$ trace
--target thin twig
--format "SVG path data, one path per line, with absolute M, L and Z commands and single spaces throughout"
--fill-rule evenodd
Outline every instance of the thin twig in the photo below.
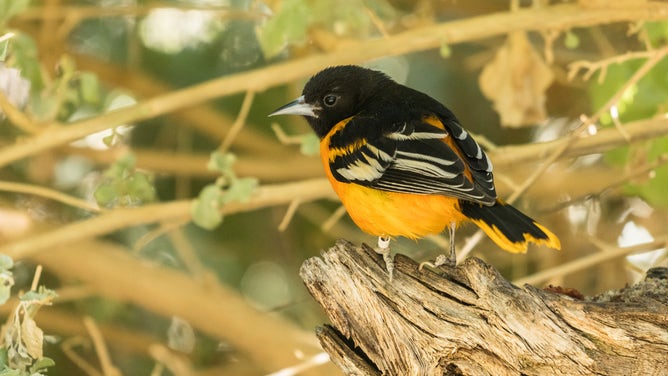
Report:
M 31 134 L 37 133 L 39 131 L 39 127 L 24 113 L 17 108 L 11 103 L 7 97 L 4 92 L 0 91 L 0 108 L 5 115 L 6 115 L 10 122 L 18 128 L 26 133 Z
M 633 179 L 640 176 L 646 175 L 652 171 L 668 163 L 668 154 L 663 154 L 650 164 L 639 169 L 635 169 L 631 172 L 623 175 L 619 178 L 609 183 L 605 186 L 595 191 L 597 192 L 590 192 L 581 196 L 572 198 L 566 201 L 560 202 L 553 206 L 542 209 L 540 211 L 550 212 L 554 212 L 587 200 L 596 197 L 603 195 L 604 193 L 608 191 L 624 185 Z
M 84 345 L 88 344 L 82 340 L 84 339 L 77 337 L 73 337 L 64 340 L 61 344 L 60 347 L 62 351 L 65 356 L 88 376 L 103 376 L 103 374 L 99 371 L 83 357 L 78 354 L 74 349 L 75 346 L 80 345 Z
M 155 240 L 166 234 L 179 228 L 184 226 L 190 222 L 189 220 L 180 220 L 182 221 L 168 222 L 163 222 L 159 227 L 148 232 L 143 235 L 137 240 L 133 246 L 133 252 L 137 253 L 141 251 L 142 249 Z
M 38 286 L 41 275 L 43 269 L 41 265 L 37 265 L 33 278 L 31 286 L 30 291 L 37 291 Z
M 97 205 L 81 199 L 73 197 L 63 193 L 47 188 L 28 184 L 0 181 L 0 191 L 12 192 L 17 193 L 35 195 L 56 201 L 71 206 L 88 211 L 98 213 L 104 210 L 100 208 Z
M 194 278 L 199 281 L 204 281 L 206 276 L 207 268 L 203 265 L 201 260 L 198 256 L 196 251 L 192 244 L 187 237 L 183 229 L 180 226 L 174 230 L 168 233 L 168 236 L 178 254 L 180 259 Z
M 280 125 L 280 124 L 276 123 L 272 123 L 271 128 L 275 134 L 280 143 L 287 145 L 297 145 L 301 144 L 302 140 L 302 136 L 298 135 L 287 135 Z
M 581 60 L 569 64 L 568 69 L 567 77 L 569 81 L 574 79 L 581 70 L 584 70 L 583 77 L 585 81 L 589 80 L 594 73 L 601 70 L 601 73 L 598 78 L 598 82 L 601 83 L 604 81 L 607 71 L 608 66 L 615 64 L 619 64 L 631 60 L 649 58 L 657 53 L 655 50 L 650 50 L 646 51 L 642 51 L 630 52 L 594 62 Z
M 287 228 L 295 214 L 301 202 L 301 201 L 298 197 L 290 202 L 286 211 L 281 221 L 278 226 L 279 231 L 284 232 Z
M 234 140 L 245 124 L 255 95 L 254 91 L 250 90 L 247 91 L 242 104 L 241 108 L 235 121 L 229 130 L 220 147 L 219 146 L 219 150 L 224 153 L 228 150 Z
M 154 360 L 168 369 L 173 374 L 179 376 L 191 376 L 196 374 L 193 370 L 192 364 L 184 357 L 179 356 L 173 351 L 161 344 L 153 344 L 148 349 L 151 356 Z
M 326 220 L 322 222 L 321 227 L 322 232 L 329 232 L 338 221 L 346 215 L 346 210 L 344 206 L 340 205 Z
M 0 252 L 9 255 L 15 259 L 19 259 L 40 251 L 87 238 L 103 235 L 125 228 L 149 223 L 169 221 L 185 221 L 191 218 L 190 210 L 191 200 L 182 200 L 163 203 L 146 205 L 141 207 L 120 208 L 103 212 L 99 216 L 78 222 L 67 224 L 50 231 L 14 241 L 8 244 L 0 245 Z M 299 182 L 265 186 L 258 188 L 251 199 L 243 203 L 234 202 L 226 205 L 222 210 L 223 214 L 230 214 L 255 210 L 265 207 L 286 204 L 297 198 L 304 202 L 324 198 L 333 197 L 333 192 L 326 179 L 313 179 Z
M 365 6 L 364 9 L 368 15 L 371 21 L 381 34 L 384 38 L 388 38 L 390 35 L 382 20 L 375 14 L 372 10 Z
M 547 269 L 531 275 L 514 280 L 513 283 L 519 285 L 529 284 L 533 285 L 556 277 L 565 275 L 582 270 L 605 261 L 625 256 L 634 253 L 641 253 L 665 247 L 668 240 L 668 236 L 664 235 L 650 242 L 628 247 L 618 247 L 604 243 L 595 239 L 590 239 L 592 243 L 604 251 L 595 253 L 555 267 Z
M 571 146 L 559 158 L 571 158 L 604 152 L 634 142 L 638 142 L 668 135 L 668 119 L 664 117 L 636 121 L 624 124 L 624 128 L 628 136 L 628 140 L 615 129 L 611 128 L 600 129 L 593 135 L 584 135 L 572 141 Z M 570 138 L 564 137 L 557 140 L 520 145 L 501 146 L 488 154 L 495 167 L 510 168 L 522 163 L 534 163 L 541 160 L 566 143 L 571 142 Z
M 87 315 L 83 320 L 84 325 L 93 343 L 93 346 L 99 359 L 102 372 L 104 376 L 120 376 L 121 372 L 112 363 L 108 350 L 101 332 L 94 320 Z

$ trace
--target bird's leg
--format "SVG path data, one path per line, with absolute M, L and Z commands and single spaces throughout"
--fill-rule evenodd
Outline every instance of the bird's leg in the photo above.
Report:
M 456 259 L 455 240 L 456 223 L 455 222 L 451 222 L 449 228 L 450 253 L 446 261 L 447 264 L 452 267 L 455 267 L 457 263 Z
M 438 267 L 444 265 L 450 267 L 455 267 L 456 265 L 455 235 L 456 226 L 456 222 L 451 222 L 449 228 L 449 242 L 450 244 L 449 255 L 442 254 L 438 255 L 433 263 L 428 261 L 420 263 L 419 267 L 420 271 L 425 265 L 433 267 Z
M 387 236 L 378 236 L 378 247 L 375 251 L 383 256 L 383 260 L 384 260 L 389 277 L 389 280 L 392 281 L 393 275 L 394 266 L 394 262 L 392 257 L 390 248 L 389 246 L 391 237 Z

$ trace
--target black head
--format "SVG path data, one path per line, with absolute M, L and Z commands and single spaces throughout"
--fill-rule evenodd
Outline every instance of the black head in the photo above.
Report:
M 324 69 L 311 78 L 304 87 L 301 97 L 290 103 L 278 109 L 268 116 L 287 114 L 303 115 L 317 135 L 322 139 L 332 127 L 342 120 L 359 113 L 369 100 L 378 93 L 386 90 L 395 83 L 384 73 L 357 66 L 347 65 L 349 66 L 337 66 Z

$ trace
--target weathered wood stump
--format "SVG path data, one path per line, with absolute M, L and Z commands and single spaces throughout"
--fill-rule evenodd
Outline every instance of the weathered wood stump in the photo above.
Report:
M 332 324 L 318 328 L 317 333 L 323 347 L 345 374 L 354 375 L 668 375 L 668 282 L 666 275 L 656 271 L 639 284 L 602 297 L 582 300 L 529 286 L 517 287 L 505 280 L 495 269 L 476 258 L 468 259 L 455 268 L 443 267 L 437 270 L 419 269 L 416 262 L 402 255 L 395 256 L 394 280 L 390 283 L 381 257 L 366 245 L 360 247 L 341 241 L 321 256 L 304 261 L 300 274 L 310 292 L 325 310 Z

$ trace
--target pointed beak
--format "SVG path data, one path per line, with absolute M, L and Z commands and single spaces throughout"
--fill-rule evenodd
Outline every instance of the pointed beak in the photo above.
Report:
M 318 118 L 314 111 L 316 108 L 310 104 L 306 103 L 303 95 L 291 102 L 279 108 L 267 116 L 269 117 L 279 115 L 300 115 Z

